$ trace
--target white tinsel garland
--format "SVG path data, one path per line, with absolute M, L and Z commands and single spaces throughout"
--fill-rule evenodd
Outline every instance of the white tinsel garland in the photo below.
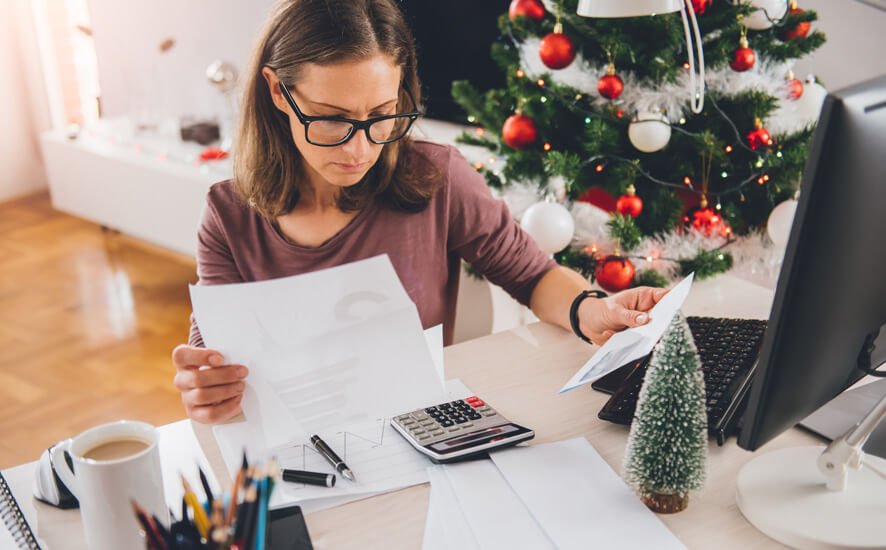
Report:
M 694 229 L 679 228 L 660 235 L 643 238 L 630 255 L 642 258 L 631 258 L 637 270 L 654 269 L 674 283 L 680 278 L 679 264 L 668 260 L 693 258 L 701 250 L 715 250 L 727 243 L 726 238 L 718 235 L 709 236 Z M 735 237 L 722 251 L 731 254 L 734 262 L 731 274 L 768 288 L 775 288 L 784 253 L 783 249 L 775 247 L 764 231 L 753 231 L 747 235 Z M 611 214 L 589 203 L 577 201 L 568 206 L 575 224 L 575 230 L 572 247 L 581 250 L 593 250 L 601 256 L 625 251 L 618 249 L 618 243 L 610 234 L 607 224 Z M 499 193 L 513 215 L 518 221 L 530 206 L 545 199 L 545 192 L 534 183 L 513 183 Z M 644 258 L 652 258 L 651 262 Z
M 773 134 L 791 134 L 817 122 L 817 109 L 793 109 L 791 100 L 786 99 L 790 90 L 786 76 L 793 64 L 760 59 L 750 71 L 737 72 L 727 67 L 712 71 L 707 70 L 705 80 L 707 89 L 724 96 L 730 97 L 751 91 L 761 92 L 774 97 L 781 98 L 780 107 L 765 123 Z M 624 84 L 624 90 L 615 103 L 627 113 L 656 111 L 660 112 L 673 124 L 679 122 L 688 113 L 690 92 L 690 76 L 687 70 L 674 82 L 665 82 L 654 85 L 638 79 L 631 71 L 617 71 Z M 593 66 L 579 53 L 571 65 L 561 70 L 552 71 L 542 63 L 539 55 L 540 39 L 530 38 L 520 44 L 522 67 L 528 78 L 536 79 L 546 72 L 556 84 L 569 86 L 588 94 L 597 109 L 613 103 L 597 93 L 597 82 L 606 72 L 606 66 Z

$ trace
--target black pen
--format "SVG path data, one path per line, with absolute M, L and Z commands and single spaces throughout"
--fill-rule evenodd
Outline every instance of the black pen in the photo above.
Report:
M 336 480 L 336 475 L 327 473 L 288 469 L 282 469 L 282 480 L 288 482 L 294 482 L 329 487 L 334 487 Z
M 317 451 L 325 457 L 336 470 L 349 480 L 355 482 L 356 480 L 354 475 L 350 469 L 334 451 L 317 435 L 311 435 L 311 441 Z

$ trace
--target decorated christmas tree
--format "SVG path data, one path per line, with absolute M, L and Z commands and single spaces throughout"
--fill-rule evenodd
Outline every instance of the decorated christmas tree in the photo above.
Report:
M 638 404 L 631 428 L 624 460 L 626 481 L 634 487 L 645 504 L 656 512 L 677 512 L 687 507 L 689 491 L 700 489 L 704 482 L 707 435 L 704 382 L 697 351 L 688 325 L 682 315 L 678 314 L 671 322 L 662 339 L 655 347 L 638 399 Z
M 506 87 L 481 93 L 468 82 L 453 83 L 453 95 L 477 128 L 460 136 L 463 143 L 482 146 L 493 152 L 488 159 L 475 165 L 491 187 L 498 189 L 526 230 L 562 264 L 572 266 L 613 292 L 638 284 L 662 285 L 694 270 L 699 278 L 729 269 L 744 237 L 764 247 L 767 241 L 761 232 L 775 206 L 791 199 L 797 189 L 824 92 L 814 79 L 799 80 L 790 72 L 795 61 L 822 45 L 825 35 L 809 28 L 816 15 L 784 0 L 692 0 L 706 65 L 705 92 L 694 97 L 690 82 L 701 59 L 690 62 L 681 13 L 621 18 L 588 18 L 577 14 L 578 0 L 513 0 L 509 12 L 499 18 L 501 37 L 493 44 L 492 55 L 506 75 Z M 692 101 L 703 100 L 703 108 L 696 114 Z

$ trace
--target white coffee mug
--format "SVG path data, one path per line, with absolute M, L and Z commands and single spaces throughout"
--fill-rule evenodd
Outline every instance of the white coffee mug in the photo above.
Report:
M 52 463 L 57 474 L 78 500 L 88 548 L 96 550 L 144 549 L 145 543 L 131 503 L 136 501 L 148 514 L 154 514 L 168 526 L 168 513 L 164 493 L 156 428 L 144 422 L 123 420 L 92 428 L 55 446 L 52 451 Z M 128 440 L 143 442 L 145 447 L 129 455 L 118 458 L 94 459 L 84 455 L 95 454 L 95 449 L 107 443 Z M 69 453 L 73 462 L 73 471 L 69 468 L 64 456 L 64 450 Z

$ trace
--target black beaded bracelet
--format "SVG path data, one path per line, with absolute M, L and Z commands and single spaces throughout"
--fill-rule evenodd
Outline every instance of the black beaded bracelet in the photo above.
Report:
M 578 294 L 571 304 L 569 316 L 571 327 L 574 333 L 581 339 L 588 343 L 593 343 L 586 335 L 581 332 L 579 325 L 578 310 L 581 303 L 588 297 L 603 298 L 609 296 L 605 292 L 598 290 L 585 290 Z

